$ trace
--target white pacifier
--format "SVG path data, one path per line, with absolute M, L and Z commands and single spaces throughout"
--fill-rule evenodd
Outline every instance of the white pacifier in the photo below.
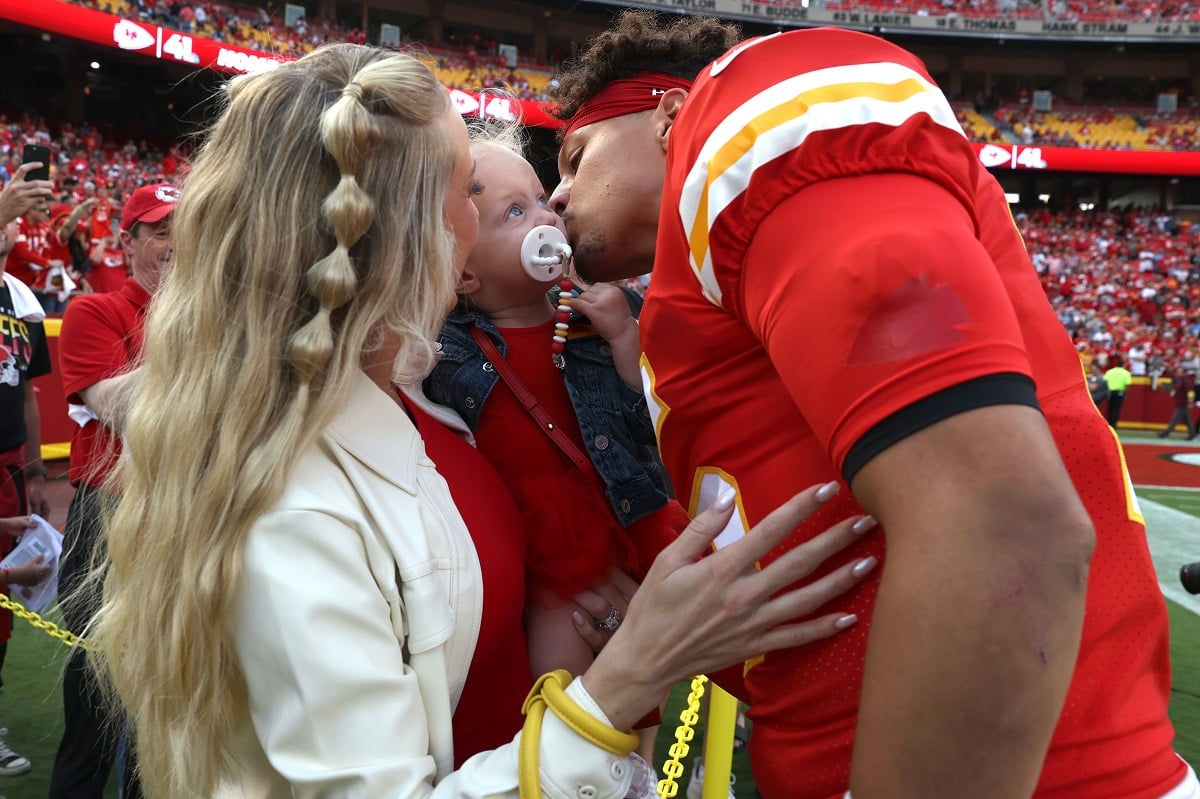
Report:
M 541 225 L 531 229 L 524 238 L 521 249 L 521 261 L 524 269 L 535 281 L 544 282 L 556 280 L 564 273 L 566 264 L 572 255 L 572 250 L 561 230 L 551 225 Z

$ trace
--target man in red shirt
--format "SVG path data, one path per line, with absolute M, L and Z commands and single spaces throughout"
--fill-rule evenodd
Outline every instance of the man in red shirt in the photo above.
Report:
M 977 799 L 1148 799 L 1200 797 L 1195 775 L 1172 751 L 1167 619 L 1120 446 L 1092 404 L 1074 348 L 1043 294 L 997 182 L 981 167 L 942 93 L 915 56 L 876 37 L 837 29 L 796 30 L 737 43 L 736 31 L 713 19 L 627 12 L 560 76 L 560 111 L 567 121 L 559 156 L 560 183 L 550 200 L 564 219 L 584 279 L 612 280 L 654 269 L 641 322 L 644 378 L 665 464 L 684 504 L 696 513 L 728 486 L 737 488 L 740 512 L 722 536 L 735 539 L 799 487 L 837 477 L 852 489 L 792 534 L 802 541 L 833 520 L 869 510 L 887 531 L 844 557 L 886 556 L 883 570 L 830 608 L 870 620 L 842 637 L 748 662 L 744 684 L 755 724 L 750 751 L 757 787 L 770 799 Z
M 121 219 L 121 238 L 129 260 L 130 276 L 118 292 L 80 296 L 70 303 L 61 328 L 59 352 L 70 417 L 79 424 L 72 438 L 70 480 L 77 490 L 68 511 L 60 578 L 60 592 L 75 592 L 86 574 L 92 549 L 99 536 L 102 510 L 106 501 L 107 479 L 122 451 L 118 431 L 123 409 L 137 378 L 128 368 L 140 355 L 145 311 L 171 259 L 170 217 L 180 194 L 174 186 L 163 184 L 139 188 L 125 205 Z M 50 792 L 52 796 L 101 798 L 112 766 L 115 741 L 110 720 L 87 681 L 84 650 L 75 650 L 67 662 L 63 688 L 65 727 L 54 765 Z M 91 595 L 72 606 L 64 615 L 69 629 L 81 635 L 99 598 Z M 140 788 L 127 786 L 127 795 L 140 796 Z

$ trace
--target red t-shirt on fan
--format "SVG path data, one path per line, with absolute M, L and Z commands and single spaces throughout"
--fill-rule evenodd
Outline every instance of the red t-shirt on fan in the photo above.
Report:
M 120 290 L 128 275 L 125 255 L 123 249 L 105 247 L 100 263 L 94 263 L 87 275 L 87 280 L 93 291 L 97 293 L 108 293 Z
M 140 355 L 145 312 L 151 297 L 133 278 L 128 278 L 118 292 L 80 295 L 68 303 L 60 331 L 59 356 L 63 389 L 70 405 L 86 405 L 80 392 L 104 380 L 123 374 Z M 69 475 L 72 485 L 100 486 L 119 458 L 121 444 L 108 427 L 93 419 L 83 426 L 73 428 Z

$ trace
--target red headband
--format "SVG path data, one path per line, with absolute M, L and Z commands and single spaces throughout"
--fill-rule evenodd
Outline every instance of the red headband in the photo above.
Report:
M 691 89 L 692 81 L 662 73 L 647 73 L 638 76 L 614 81 L 581 105 L 567 124 L 563 135 L 564 139 L 578 128 L 599 121 L 656 108 L 662 95 L 670 88 Z

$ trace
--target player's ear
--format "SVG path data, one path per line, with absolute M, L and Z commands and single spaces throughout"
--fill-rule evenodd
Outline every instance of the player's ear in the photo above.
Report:
M 680 88 L 673 88 L 666 91 L 660 99 L 654 113 L 655 136 L 665 154 L 666 153 L 670 132 L 675 118 L 688 94 L 687 90 Z

